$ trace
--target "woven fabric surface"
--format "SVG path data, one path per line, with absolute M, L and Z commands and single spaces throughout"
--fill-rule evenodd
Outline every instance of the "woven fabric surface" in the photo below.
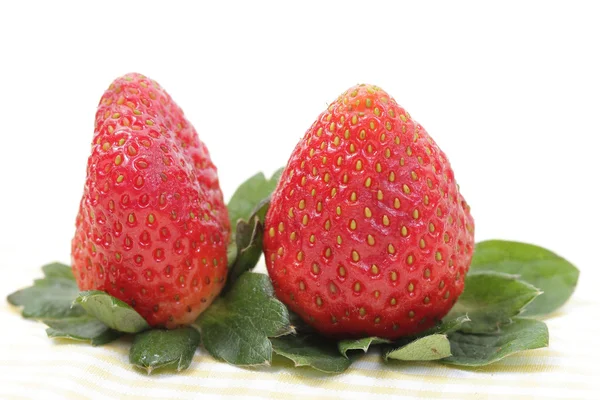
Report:
M 189 398 L 304 399 L 386 399 L 395 398 L 504 399 L 554 398 L 561 399 L 597 399 L 600 389 L 598 361 L 600 354 L 594 340 L 600 336 L 600 329 L 589 317 L 598 314 L 600 308 L 591 283 L 583 281 L 568 304 L 546 319 L 550 333 L 549 348 L 529 351 L 511 356 L 491 366 L 474 369 L 458 368 L 431 362 L 409 363 L 395 362 L 383 363 L 377 351 L 355 355 L 355 361 L 347 372 L 337 375 L 326 375 L 307 368 L 294 368 L 291 362 L 276 357 L 271 367 L 247 369 L 235 367 L 215 360 L 202 349 L 198 349 L 189 370 L 179 373 L 157 373 L 149 376 L 129 364 L 128 353 L 131 340 L 123 339 L 101 347 L 64 340 L 47 339 L 43 324 L 22 319 L 18 310 L 4 301 L 0 307 L 0 323 L 3 328 L 3 339 L 0 344 L 0 399 L 34 398 L 81 399 L 120 398 L 127 399 L 174 398 L 185 399 Z M 14 284 L 28 282 L 23 274 L 1 283 L 3 297 L 16 288 Z M 29 272 L 31 280 L 41 273 L 33 269 Z

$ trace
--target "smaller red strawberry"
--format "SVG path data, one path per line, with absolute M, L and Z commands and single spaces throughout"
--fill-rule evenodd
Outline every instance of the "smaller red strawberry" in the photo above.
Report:
M 447 158 L 424 129 L 384 91 L 373 85 L 358 85 L 347 90 L 319 116 L 293 151 L 273 196 L 265 224 L 264 249 L 268 269 L 277 297 L 323 334 L 338 337 L 376 336 L 393 339 L 417 333 L 431 327 L 447 313 L 462 292 L 465 278 L 472 257 L 474 224 L 467 205 L 459 191 Z
M 102 290 L 128 303 L 146 319 L 151 326 L 164 326 L 170 328 L 193 322 L 218 294 L 223 287 L 227 270 L 226 249 L 229 237 L 229 222 L 216 171 L 205 145 L 200 141 L 194 128 L 168 94 L 154 81 L 139 74 L 129 74 L 115 80 L 101 98 L 96 115 L 92 152 L 88 160 L 87 176 L 76 224 L 76 232 L 72 244 L 72 261 L 74 274 L 81 290 Z

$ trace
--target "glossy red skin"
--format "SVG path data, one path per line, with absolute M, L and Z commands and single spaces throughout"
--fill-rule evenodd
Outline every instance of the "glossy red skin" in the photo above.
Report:
M 368 84 L 349 88 L 318 117 L 294 150 L 272 198 L 265 225 L 264 249 L 268 270 L 278 298 L 320 332 L 331 337 L 358 337 L 375 336 L 392 339 L 417 333 L 431 327 L 447 313 L 463 291 L 464 279 L 472 258 L 474 224 L 467 205 L 459 191 L 447 158 L 423 128 L 383 90 Z
M 91 155 L 88 160 L 86 182 L 76 222 L 76 231 L 72 244 L 72 261 L 74 273 L 80 290 L 102 290 L 132 305 L 151 325 L 172 328 L 193 322 L 218 294 L 224 285 L 227 269 L 226 245 L 229 239 L 229 222 L 216 171 L 205 145 L 200 141 L 194 128 L 185 118 L 183 112 L 157 83 L 139 74 L 129 74 L 115 80 L 101 98 L 96 115 Z

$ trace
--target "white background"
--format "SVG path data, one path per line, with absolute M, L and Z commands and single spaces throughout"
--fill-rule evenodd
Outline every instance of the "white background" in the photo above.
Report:
M 422 124 L 447 154 L 476 221 L 476 240 L 499 238 L 531 242 L 548 247 L 575 263 L 582 270 L 581 292 L 595 289 L 599 277 L 598 137 L 600 133 L 600 14 L 592 2 L 381 2 L 377 1 L 309 2 L 112 2 L 20 2 L 0 4 L 0 242 L 1 294 L 31 282 L 41 264 L 54 260 L 68 262 L 76 212 L 82 191 L 96 105 L 111 80 L 127 72 L 141 72 L 158 81 L 180 105 L 211 151 L 227 199 L 239 183 L 258 170 L 270 173 L 285 163 L 295 144 L 327 104 L 348 87 L 361 82 L 375 83 L 385 89 Z
M 594 305 L 600 277 L 600 218 L 598 149 L 600 130 L 600 12 L 594 2 L 473 1 L 469 2 L 331 1 L 265 2 L 101 1 L 100 2 L 18 1 L 0 3 L 0 303 L 8 293 L 31 282 L 42 264 L 55 260 L 68 263 L 76 213 L 83 187 L 96 106 L 102 94 L 113 79 L 128 72 L 141 72 L 158 81 L 183 109 L 212 153 L 227 200 L 241 181 L 258 170 L 270 173 L 285 163 L 294 146 L 319 113 L 345 89 L 359 82 L 375 83 L 385 89 L 423 125 L 449 157 L 462 192 L 473 209 L 477 241 L 493 238 L 512 239 L 540 244 L 566 257 L 582 270 L 580 285 L 567 312 L 574 318 L 554 321 L 555 349 L 572 352 L 568 344 L 585 328 L 567 324 L 587 324 L 585 316 L 577 318 L 577 305 Z M 48 358 L 56 354 L 40 325 L 38 342 L 48 347 Z M 12 323 L 26 329 L 24 320 Z

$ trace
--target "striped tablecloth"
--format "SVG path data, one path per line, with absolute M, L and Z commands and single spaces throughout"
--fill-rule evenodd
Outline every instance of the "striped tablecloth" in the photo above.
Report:
M 128 364 L 129 341 L 121 340 L 97 348 L 69 341 L 57 341 L 47 338 L 42 324 L 22 319 L 17 309 L 2 301 L 0 307 L 0 321 L 2 328 L 2 339 L 0 343 L 0 398 L 71 399 L 96 398 L 200 398 L 204 399 L 230 397 L 253 399 L 279 399 L 288 398 L 311 399 L 355 399 L 427 398 L 486 399 L 557 398 L 570 399 L 600 399 L 600 351 L 598 346 L 600 305 L 595 298 L 594 283 L 582 284 L 568 304 L 546 321 L 550 331 L 550 347 L 521 353 L 488 367 L 475 370 L 445 366 L 434 363 L 381 363 L 376 350 L 359 356 L 347 372 L 339 375 L 325 375 L 306 368 L 293 368 L 288 361 L 276 358 L 271 368 L 246 369 L 234 367 L 213 359 L 199 348 L 189 369 L 179 374 L 161 373 L 149 376 Z M 3 297 L 12 289 L 2 284 Z

